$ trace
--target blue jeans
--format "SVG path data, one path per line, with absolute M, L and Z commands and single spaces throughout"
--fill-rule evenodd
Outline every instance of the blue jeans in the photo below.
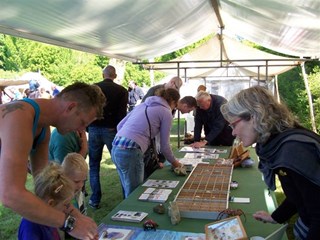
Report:
M 89 201 L 93 204 L 99 204 L 101 200 L 102 192 L 101 193 L 100 174 L 100 165 L 102 158 L 102 156 L 104 145 L 106 145 L 110 153 L 112 149 L 112 142 L 116 134 L 116 129 L 111 129 L 99 127 L 89 127 L 88 129 L 89 135 L 88 139 L 89 159 L 89 166 L 90 168 L 89 173 L 90 179 L 90 183 L 92 194 Z
M 116 146 L 113 146 L 112 153 L 112 159 L 116 166 L 120 179 L 124 193 L 124 197 L 127 198 L 131 192 L 141 184 L 143 183 L 144 177 L 144 167 L 143 154 L 140 148 L 124 148 Z

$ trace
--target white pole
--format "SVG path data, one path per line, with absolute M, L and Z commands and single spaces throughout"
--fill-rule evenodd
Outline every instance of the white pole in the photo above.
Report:
M 313 104 L 311 92 L 309 87 L 307 75 L 305 71 L 305 62 L 302 62 L 301 66 L 302 72 L 303 77 L 305 86 L 307 93 L 309 105 L 310 115 L 312 127 L 313 131 L 317 133 L 317 131 L 315 121 L 313 108 Z
M 155 70 L 151 69 L 149 71 L 150 78 L 150 82 L 151 86 L 154 86 L 154 71 Z M 149 59 L 149 62 L 154 62 L 154 61 L 153 57 L 152 59 Z

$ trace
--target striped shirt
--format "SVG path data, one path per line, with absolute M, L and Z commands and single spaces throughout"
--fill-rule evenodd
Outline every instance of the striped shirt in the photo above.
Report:
M 122 148 L 140 148 L 140 147 L 137 143 L 132 140 L 125 137 L 117 136 L 116 136 L 113 141 L 112 145 L 115 146 Z

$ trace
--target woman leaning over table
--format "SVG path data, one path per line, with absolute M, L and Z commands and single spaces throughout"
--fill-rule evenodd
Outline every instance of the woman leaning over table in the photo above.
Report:
M 160 90 L 157 96 L 152 96 L 146 99 L 145 102 L 138 105 L 117 125 L 117 134 L 113 142 L 112 155 L 112 159 L 116 166 L 124 192 L 125 198 L 127 198 L 130 193 L 144 181 L 144 163 L 143 159 L 144 153 L 147 149 L 150 143 L 150 136 L 149 127 L 145 112 L 146 106 L 151 129 L 151 138 L 153 138 L 160 132 L 160 143 L 161 151 L 167 160 L 171 163 L 173 167 L 179 167 L 180 163 L 174 156 L 169 142 L 170 138 L 170 132 L 172 124 L 172 110 L 176 108 L 180 96 L 177 90 L 169 88 Z
M 294 233 L 297 239 L 320 239 L 320 206 L 319 202 L 320 196 L 320 136 L 311 131 L 304 128 L 296 121 L 293 115 L 284 104 L 280 104 L 267 89 L 259 86 L 255 86 L 241 91 L 237 94 L 227 103 L 221 106 L 221 111 L 225 118 L 233 129 L 233 135 L 237 136 L 243 143 L 244 146 L 249 146 L 254 143 L 257 143 L 256 148 L 257 155 L 259 156 L 259 169 L 264 176 L 264 180 L 270 190 L 276 190 L 275 179 L 276 174 L 279 179 L 286 198 L 280 205 L 271 215 L 264 211 L 258 211 L 252 216 L 257 220 L 272 223 L 283 223 L 291 218 L 294 214 L 298 213 L 299 217 L 294 227 Z

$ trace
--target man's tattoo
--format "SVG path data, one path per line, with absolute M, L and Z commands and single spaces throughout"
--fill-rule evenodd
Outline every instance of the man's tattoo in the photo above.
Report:
M 3 112 L 2 118 L 3 118 L 8 114 L 14 111 L 19 109 L 23 110 L 23 104 L 22 104 L 18 102 L 15 103 L 7 104 L 3 110 L 2 108 L 2 114 Z

